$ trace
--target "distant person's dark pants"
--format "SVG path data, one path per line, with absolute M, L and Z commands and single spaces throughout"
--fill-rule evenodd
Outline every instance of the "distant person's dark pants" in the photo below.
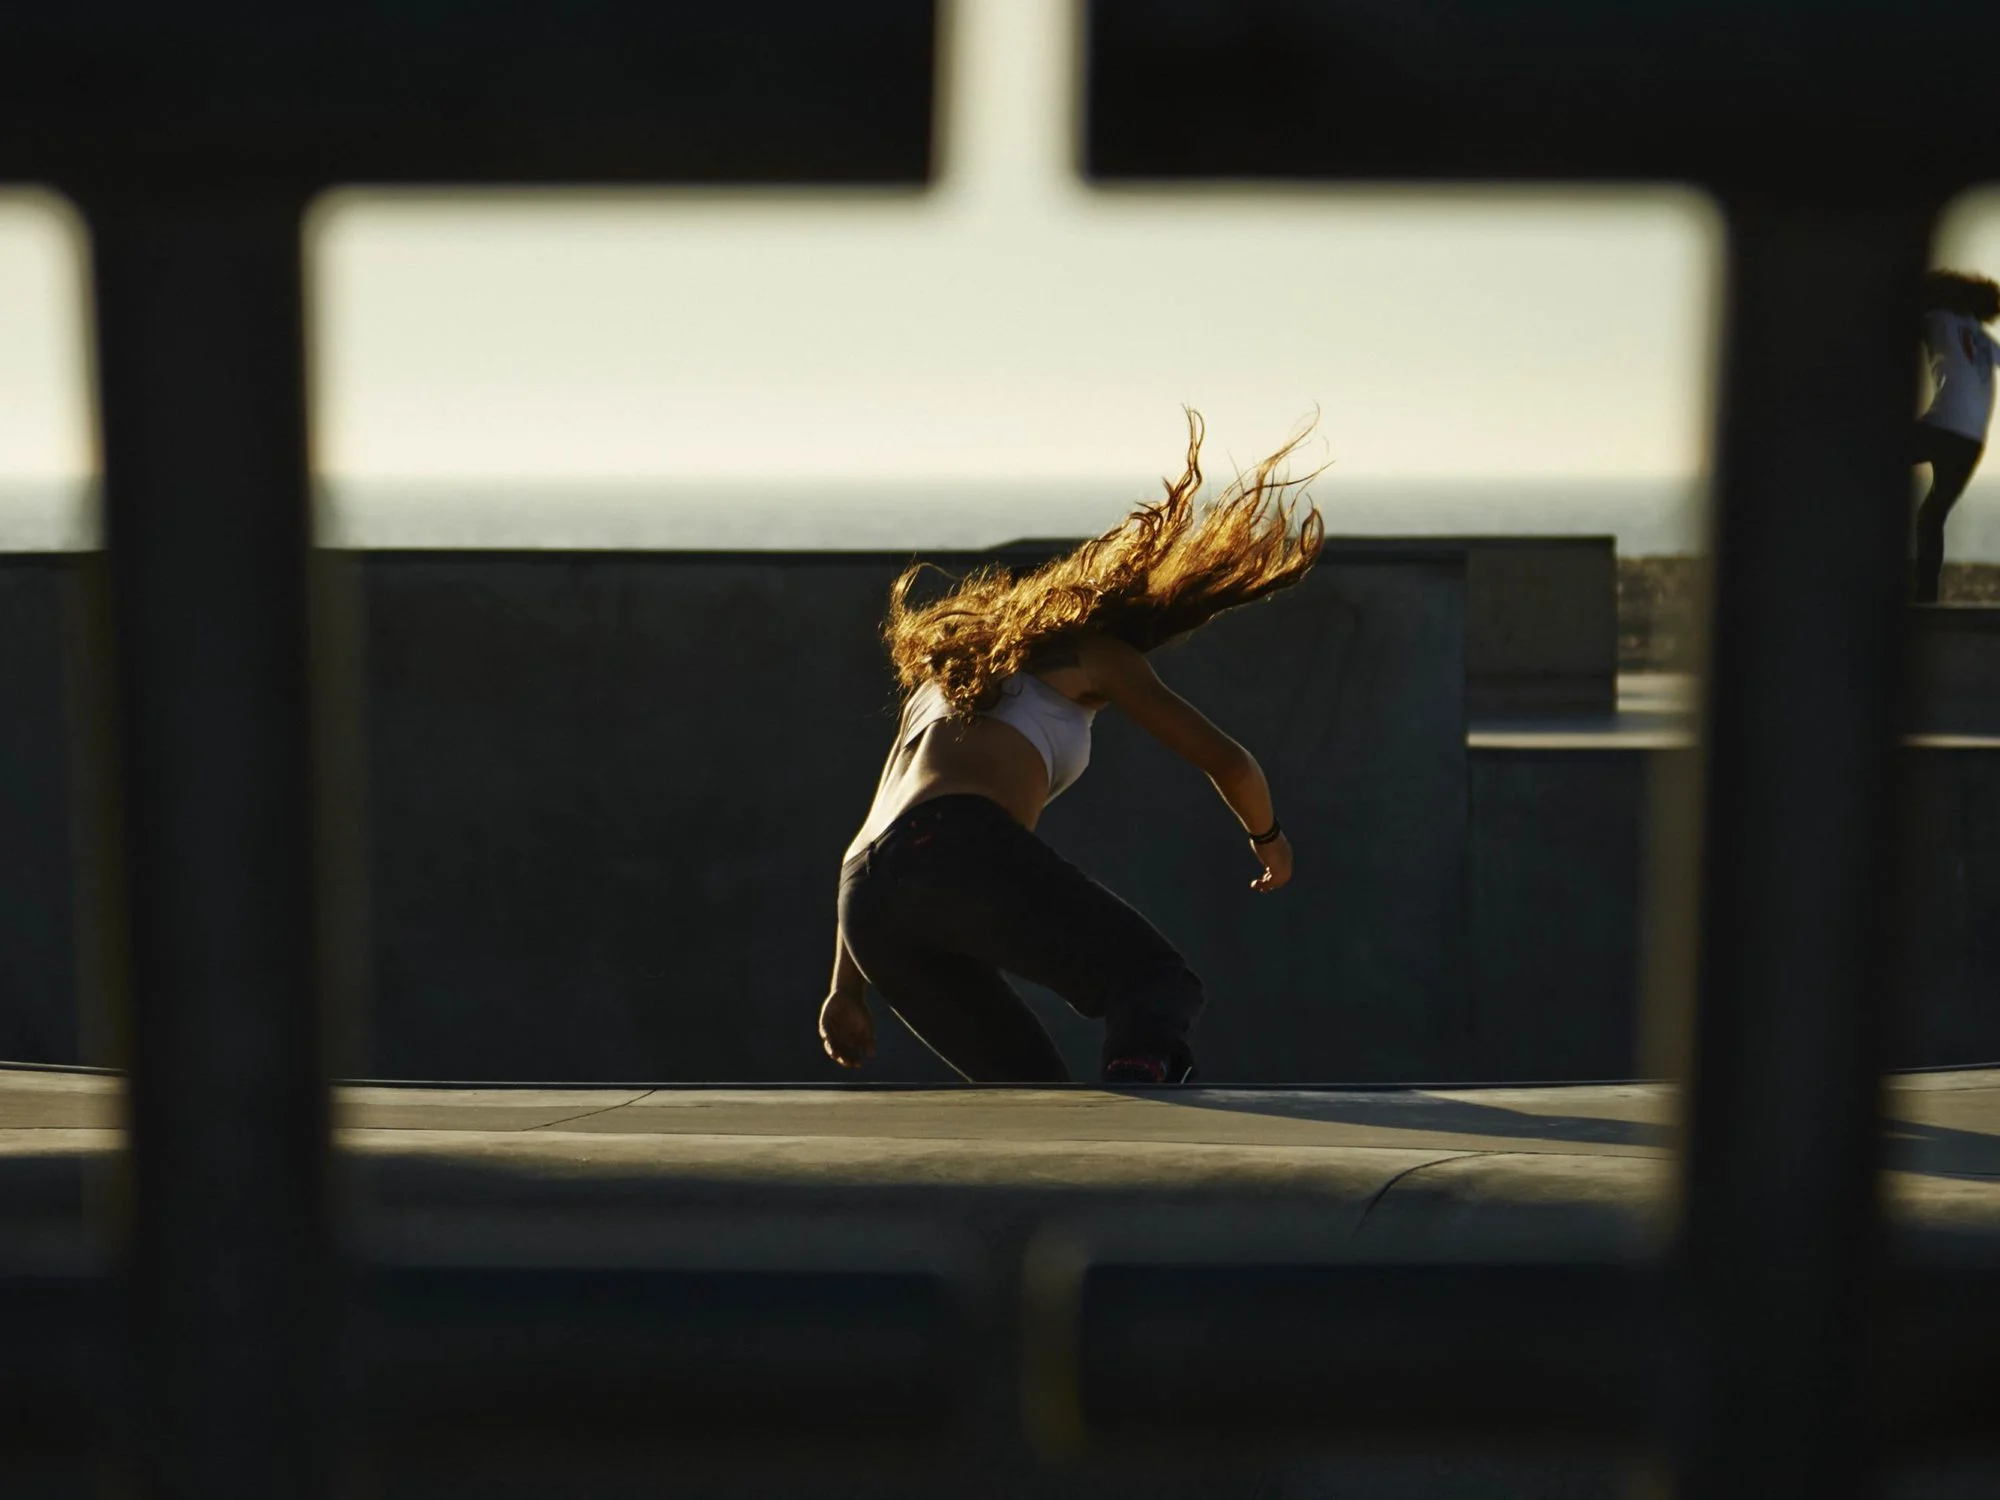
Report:
M 1932 484 L 1918 510 L 1916 521 L 1916 555 L 1911 594 L 1916 603 L 1936 603 L 1944 555 L 1944 529 L 1948 514 L 1965 489 L 1983 454 L 1983 444 L 1921 421 L 1916 424 L 1915 462 L 1931 466 Z
M 870 982 L 914 1034 L 971 1082 L 1067 1082 L 1070 1074 L 1048 1033 L 1001 973 L 1003 969 L 1055 991 L 1082 1015 L 1106 1022 L 1103 1061 L 1139 1055 L 1187 1061 L 1185 1035 L 1205 1003 L 1201 984 L 1171 944 L 1136 911 L 1072 865 L 988 798 L 956 794 L 914 806 L 842 869 L 838 919 L 848 951 Z

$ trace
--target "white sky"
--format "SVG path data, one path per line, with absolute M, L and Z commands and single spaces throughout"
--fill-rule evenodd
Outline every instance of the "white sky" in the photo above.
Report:
M 955 0 L 944 180 L 930 194 L 681 192 L 445 196 L 340 195 L 323 205 L 308 243 L 315 309 L 315 459 L 337 481 L 760 478 L 1125 479 L 1144 485 L 1173 462 L 1184 402 L 1206 412 L 1219 453 L 1251 458 L 1317 405 L 1336 474 L 1373 478 L 1666 478 L 1702 470 L 1718 228 L 1699 196 L 1657 191 L 1551 195 L 1514 192 L 1090 191 L 1071 175 L 1074 82 L 1067 0 Z M 21 195 L 0 199 L 0 481 L 62 481 L 92 472 L 76 240 L 59 203 Z M 2000 270 L 2000 200 L 1989 194 L 1946 229 L 1945 259 Z
M 88 383 L 80 239 L 73 216 L 61 200 L 35 192 L 0 192 L 0 482 L 61 481 L 90 474 L 96 467 L 86 393 Z
M 1685 474 L 1700 467 L 1713 235 L 1701 201 L 1676 193 L 1523 202 L 1519 195 L 1090 192 L 1073 175 L 1074 66 L 1067 0 L 960 0 L 951 39 L 944 181 L 929 196 L 723 194 L 346 201 L 328 206 L 320 239 L 322 465 L 341 478 L 738 475 L 1075 478 L 1130 474 L 1144 485 L 1173 459 L 1183 402 L 1202 409 L 1220 446 L 1247 459 L 1318 405 L 1331 454 L 1349 474 Z

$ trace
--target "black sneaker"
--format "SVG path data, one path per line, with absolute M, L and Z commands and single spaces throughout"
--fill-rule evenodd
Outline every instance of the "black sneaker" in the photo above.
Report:
M 1103 1082 L 1113 1086 L 1136 1085 L 1161 1085 L 1167 1082 L 1167 1066 L 1165 1060 L 1157 1057 L 1118 1057 L 1105 1063 L 1103 1070 Z
M 1165 1057 L 1154 1054 L 1123 1056 L 1108 1060 L 1103 1066 L 1103 1083 L 1116 1086 L 1186 1084 L 1195 1077 L 1194 1059 L 1190 1050 L 1184 1043 L 1176 1046 L 1172 1055 Z

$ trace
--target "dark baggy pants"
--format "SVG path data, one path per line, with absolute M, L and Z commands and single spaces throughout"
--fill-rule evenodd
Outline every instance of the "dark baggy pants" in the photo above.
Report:
M 849 952 L 875 989 L 917 1036 L 964 1077 L 975 1082 L 1065 1082 L 1069 1072 L 1045 1029 L 1004 977 L 1002 969 L 1055 991 L 1082 1015 L 1106 1022 L 1103 1059 L 1140 1056 L 1186 1059 L 1186 1033 L 1205 1003 L 1200 982 L 1165 938 L 1131 907 L 1073 866 L 988 798 L 956 794 L 916 805 L 843 868 L 839 902 L 840 927 Z
M 1912 597 L 1918 603 L 1935 603 L 1939 596 L 1939 584 L 1944 554 L 1944 528 L 1949 512 L 1964 491 L 1983 454 L 1983 444 L 1924 422 L 1917 422 L 1915 462 L 1931 466 L 1932 484 L 1919 508 L 1916 521 L 1916 559 L 1913 572 Z

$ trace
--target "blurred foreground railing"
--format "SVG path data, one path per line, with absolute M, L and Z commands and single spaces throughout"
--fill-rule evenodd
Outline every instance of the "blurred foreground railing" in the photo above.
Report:
M 906 1436 L 953 1423 L 951 1298 L 923 1278 L 701 1282 L 720 1273 L 341 1269 L 335 1252 L 316 909 L 308 607 L 300 215 L 313 192 L 341 182 L 925 182 L 930 166 L 935 23 L 928 0 L 539 7 L 190 4 L 164 10 L 110 2 L 0 17 L 0 177 L 54 183 L 83 207 L 92 238 L 109 546 L 121 876 L 111 897 L 133 1064 L 131 1191 L 115 1283 L 31 1268 L 0 1289 L 8 1332 L 44 1339 L 51 1379 L 0 1363 L 17 1435 L 62 1442 L 91 1388 L 151 1493 L 213 1497 L 325 1493 L 345 1431 L 338 1344 L 424 1375 L 379 1420 L 598 1444 L 626 1425 L 660 1437 L 810 1445 L 821 1397 L 903 1403 Z M 1863 1494 L 1897 1434 L 1991 1438 L 1993 1278 L 1889 1273 L 1877 1185 L 1889 741 L 1895 721 L 1908 355 L 1930 222 L 1950 193 L 2000 169 L 1988 89 L 1938 87 L 1933 55 L 1994 56 L 2000 8 L 1970 3 L 1693 5 L 1453 1 L 1403 6 L 1267 0 L 1098 0 L 1090 9 L 1086 167 L 1094 179 L 1685 180 L 1713 191 L 1729 222 L 1701 873 L 1698 1036 L 1678 1249 L 1653 1279 L 1589 1268 L 1307 1270 L 1283 1278 L 1078 1261 L 1073 1279 L 1038 1283 L 1027 1355 L 1071 1440 L 1345 1431 L 1514 1429 L 1663 1441 L 1690 1496 Z M 665 1398 L 691 1380 L 688 1350 L 713 1350 L 735 1422 L 653 1423 L 657 1407 L 600 1401 L 607 1349 Z M 1209 1356 L 1168 1368 L 1161 1341 L 1204 1343 Z

